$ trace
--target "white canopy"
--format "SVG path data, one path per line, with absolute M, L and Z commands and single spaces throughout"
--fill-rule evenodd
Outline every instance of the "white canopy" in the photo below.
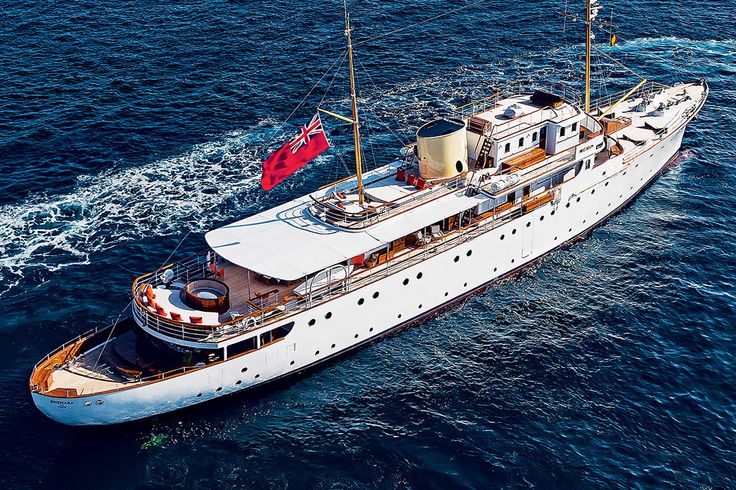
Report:
M 374 249 L 383 244 L 364 232 L 347 232 L 320 222 L 307 213 L 308 198 L 301 198 L 250 217 L 208 232 L 205 237 L 208 244 L 214 251 L 232 263 L 270 277 L 286 280 L 296 280 L 336 264 L 341 263 L 367 250 Z
M 348 231 L 323 223 L 312 216 L 307 209 L 312 200 L 307 196 L 206 233 L 207 244 L 217 253 L 230 262 L 267 276 L 290 281 L 302 278 L 370 251 L 382 248 L 394 240 L 475 206 L 488 198 L 482 195 L 467 197 L 463 188 L 417 206 L 360 231 Z

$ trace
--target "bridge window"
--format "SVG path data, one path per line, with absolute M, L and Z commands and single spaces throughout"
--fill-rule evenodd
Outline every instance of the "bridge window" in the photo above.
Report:
M 564 126 L 560 128 L 560 136 L 563 137 L 566 135 L 566 126 L 565 128 Z
M 520 148 L 524 146 L 524 139 L 523 137 L 519 139 L 519 146 Z
M 509 153 L 510 151 L 510 143 L 506 143 L 505 146 L 505 153 Z
M 576 131 L 577 129 L 577 122 L 576 122 L 572 124 L 572 131 Z
M 537 142 L 538 140 L 538 134 L 535 130 L 532 135 L 532 140 L 533 142 Z

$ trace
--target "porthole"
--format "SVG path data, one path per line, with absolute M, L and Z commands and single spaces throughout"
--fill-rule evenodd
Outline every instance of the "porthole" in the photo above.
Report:
M 222 391 L 222 387 L 219 387 L 214 391 L 218 392 Z
M 380 293 L 377 291 L 373 293 L 372 297 L 375 299 L 377 299 L 379 297 Z
M 604 177 L 606 174 L 605 170 L 602 174 Z
M 600 214 L 599 213 L 597 210 L 596 215 L 596 216 Z
M 421 279 L 423 277 L 423 273 L 421 272 L 419 272 L 416 277 L 417 279 Z
M 459 255 L 458 257 L 457 255 L 454 259 L 454 262 L 458 262 L 460 259 Z
M 315 356 L 318 356 L 320 352 L 321 351 L 316 351 L 315 354 Z
M 500 237 L 500 240 L 504 240 L 505 236 L 503 233 Z
M 555 214 L 555 210 L 552 210 L 550 214 L 550 216 L 553 216 Z
M 359 304 L 357 305 L 363 305 L 365 301 L 364 298 L 360 298 L 357 303 Z
M 399 319 L 401 319 L 402 315 L 400 314 L 396 317 Z
M 235 384 L 238 385 L 242 384 L 242 380 L 237 380 Z
M 372 327 L 370 327 L 369 330 L 369 332 L 373 332 L 374 328 Z
M 294 365 L 295 361 L 291 360 L 293 361 L 290 361 L 290 365 Z
M 403 281 L 403 285 L 408 285 L 409 281 L 408 277 L 407 279 L 406 277 Z
M 418 309 L 422 309 L 423 305 L 421 304 L 419 304 Z
M 624 177 L 626 174 L 626 172 L 623 172 Z
M 581 198 L 579 196 L 576 201 L 576 202 L 580 202 Z
M 526 226 L 527 228 L 531 226 L 529 225 L 532 223 L 528 222 L 527 222 Z
M 595 189 L 594 188 L 591 192 L 591 196 L 592 195 L 595 193 Z
M 554 238 L 555 242 L 558 238 L 556 235 Z
M 497 267 L 494 267 L 493 271 L 496 272 L 497 271 Z
M 569 202 L 566 204 L 566 208 L 569 208 L 570 207 L 570 203 Z
M 513 229 L 512 232 L 512 234 L 515 234 L 517 230 L 515 229 Z
M 245 373 L 248 369 L 248 367 L 244 367 L 241 369 L 241 373 Z
M 316 322 L 316 320 L 315 319 L 311 319 L 308 323 L 309 326 L 314 326 Z
M 609 182 L 606 182 L 604 185 L 604 187 L 607 187 L 609 184 Z
M 84 401 L 84 406 L 87 407 L 91 406 L 92 404 L 92 402 L 90 401 L 86 401 L 85 403 Z
M 468 283 L 467 282 L 463 284 L 465 285 L 462 287 L 467 287 Z
M 195 396 L 197 397 L 201 397 L 202 395 L 202 393 L 199 393 Z
M 583 220 L 583 224 L 587 223 L 586 222 L 586 220 Z
M 445 292 L 444 296 L 447 297 L 449 294 L 449 292 Z
M 256 377 L 256 379 L 260 377 L 260 374 L 256 374 L 254 377 L 255 379 Z
M 472 250 L 468 250 L 466 253 L 466 257 L 467 255 L 468 257 L 472 255 Z
M 609 208 L 611 205 L 611 203 L 609 203 L 608 206 Z
M 540 221 L 543 221 L 544 219 L 544 215 L 540 216 Z
M 331 347 L 331 348 L 335 348 L 336 344 L 332 344 Z
M 104 400 L 99 399 L 95 401 L 96 406 L 97 405 L 101 405 L 104 404 Z
M 332 316 L 332 312 L 327 312 L 325 315 L 325 319 L 330 319 Z
M 572 228 L 569 228 L 569 232 L 573 231 L 572 230 Z
M 357 339 L 358 338 L 358 334 L 355 334 L 354 337 L 355 338 Z
M 515 259 L 513 259 L 512 258 L 511 263 L 514 263 L 515 261 Z

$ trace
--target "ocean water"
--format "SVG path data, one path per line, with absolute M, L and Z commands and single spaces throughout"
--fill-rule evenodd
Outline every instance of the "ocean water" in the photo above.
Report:
M 636 72 L 665 84 L 705 77 L 711 86 L 710 100 L 686 134 L 679 162 L 628 207 L 583 241 L 549 256 L 538 265 L 441 315 L 289 382 L 123 427 L 71 429 L 45 419 L 33 406 L 26 383 L 34 363 L 51 349 L 93 326 L 113 321 L 129 300 L 129 285 L 136 275 L 158 267 L 181 241 L 181 255 L 204 248 L 203 231 L 302 194 L 345 174 L 350 151 L 348 128 L 324 119 L 338 152 L 325 155 L 269 194 L 259 190 L 261 153 L 310 118 L 332 78 L 331 73 L 287 123 L 283 121 L 343 50 L 341 2 L 248 1 L 140 2 L 4 2 L 0 22 L 0 354 L 0 480 L 6 488 L 552 488 L 736 488 L 736 231 L 736 5 L 729 1 L 605 0 L 601 17 L 614 18 L 621 45 L 604 49 Z M 582 25 L 563 20 L 556 11 L 581 12 L 583 2 L 531 1 L 352 1 L 354 36 L 358 43 L 465 5 L 465 10 L 356 47 L 368 166 L 388 161 L 423 121 L 513 82 L 551 86 L 568 94 L 581 91 Z M 597 55 L 594 88 L 598 94 L 631 86 L 635 76 Z M 344 64 L 323 100 L 323 106 L 345 112 L 348 92 Z M 609 33 L 598 32 L 604 46 Z

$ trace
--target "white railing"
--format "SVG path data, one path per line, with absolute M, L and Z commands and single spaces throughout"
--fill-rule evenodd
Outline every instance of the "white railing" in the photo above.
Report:
M 137 302 L 134 302 L 134 315 L 139 323 L 166 336 L 186 341 L 209 343 L 219 342 L 273 323 L 288 316 L 304 311 L 329 300 L 343 295 L 424 261 L 433 256 L 471 240 L 522 215 L 524 206 L 540 197 L 535 196 L 498 213 L 494 210 L 490 217 L 456 230 L 430 243 L 408 252 L 399 259 L 390 260 L 384 264 L 371 268 L 349 277 L 319 288 L 306 295 L 288 298 L 277 304 L 211 328 L 206 326 L 194 327 L 164 318 L 152 312 Z
M 641 97 L 645 94 L 653 95 L 669 88 L 669 86 L 653 81 L 648 81 L 640 87 L 629 96 L 629 99 L 635 99 Z M 619 100 L 627 94 L 630 90 L 623 90 L 600 97 L 591 102 L 591 108 L 593 109 L 607 108 Z

